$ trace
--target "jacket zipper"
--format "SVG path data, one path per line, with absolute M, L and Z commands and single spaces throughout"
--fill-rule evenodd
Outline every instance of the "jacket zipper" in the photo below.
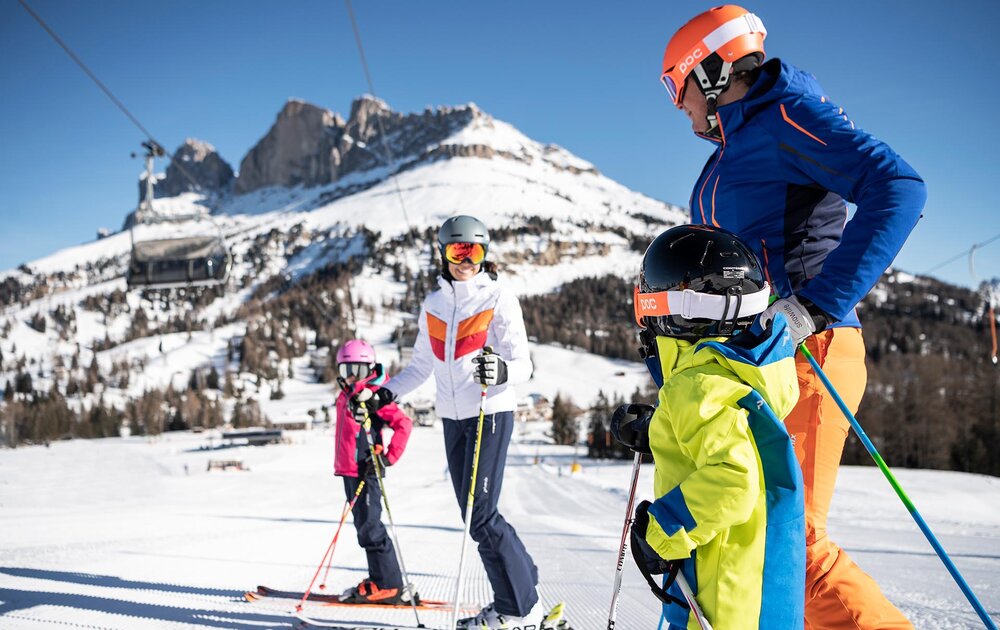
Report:
M 454 359 L 457 329 L 457 291 L 452 283 L 451 285 L 453 304 L 453 312 L 447 334 L 448 343 L 446 345 L 446 358 L 449 368 L 448 370 L 451 383 L 451 397 L 454 407 L 454 415 L 456 420 L 461 420 L 459 416 L 455 383 L 454 378 Z

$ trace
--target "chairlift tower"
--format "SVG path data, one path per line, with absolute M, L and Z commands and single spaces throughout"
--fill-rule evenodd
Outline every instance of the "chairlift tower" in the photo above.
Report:
M 146 184 L 145 193 L 137 208 L 134 219 L 135 223 L 141 223 L 149 221 L 154 215 L 152 200 L 154 196 L 154 178 L 153 180 L 155 157 L 163 157 L 165 153 L 164 149 L 154 141 L 150 139 L 140 144 L 145 148 L 146 176 L 145 180 Z M 138 157 L 138 154 L 133 152 L 130 157 Z

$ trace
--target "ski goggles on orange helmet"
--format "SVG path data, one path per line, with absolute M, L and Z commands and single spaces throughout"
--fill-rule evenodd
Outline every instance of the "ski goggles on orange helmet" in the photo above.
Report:
M 715 53 L 723 64 L 732 64 L 750 54 L 757 53 L 763 58 L 764 54 L 763 44 L 767 32 L 759 17 L 738 5 L 723 5 L 704 12 L 692 19 L 677 31 L 668 43 L 663 59 L 661 82 L 667 90 L 674 105 L 680 109 L 687 77 L 704 61 Z M 721 87 L 717 79 L 698 77 L 703 90 Z M 728 81 L 729 67 L 724 65 L 724 78 Z
M 675 106 L 680 107 L 680 104 L 683 98 L 683 89 L 685 85 L 683 79 L 679 90 L 674 80 L 669 74 L 665 73 L 660 78 L 661 82 L 667 90 L 672 102 Z
M 485 260 L 487 251 L 485 245 L 479 243 L 459 242 L 445 244 L 443 250 L 444 258 L 450 263 L 458 265 L 468 260 L 473 264 L 480 264 Z
M 355 379 L 360 380 L 368 377 L 372 372 L 372 368 L 370 364 L 364 363 L 345 363 L 347 362 L 338 364 L 338 372 L 341 377 L 345 379 L 353 376 Z

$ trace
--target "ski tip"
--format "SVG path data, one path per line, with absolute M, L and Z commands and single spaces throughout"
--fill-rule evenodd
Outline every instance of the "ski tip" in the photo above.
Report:
M 244 599 L 249 602 L 252 602 L 257 600 L 257 594 L 253 592 L 244 592 Z
M 569 623 L 564 617 L 564 602 L 560 602 L 551 608 L 549 612 L 544 619 L 540 627 L 544 630 L 573 630 Z

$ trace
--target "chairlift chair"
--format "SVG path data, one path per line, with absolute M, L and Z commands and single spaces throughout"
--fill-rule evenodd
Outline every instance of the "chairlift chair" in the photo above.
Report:
M 232 264 L 232 256 L 221 230 L 213 221 L 215 234 L 198 233 L 179 237 L 136 240 L 135 234 L 136 226 L 142 223 L 176 223 L 209 218 L 207 214 L 176 216 L 162 216 L 154 210 L 152 202 L 154 194 L 152 176 L 155 157 L 164 155 L 163 149 L 153 141 L 143 143 L 146 153 L 146 194 L 135 214 L 130 230 L 131 248 L 130 262 L 126 275 L 128 289 L 167 289 L 225 285 L 228 280 Z
M 221 236 L 201 236 L 172 238 L 133 242 L 130 263 L 127 275 L 128 288 L 164 289 L 222 285 L 227 282 L 231 267 L 232 257 Z

